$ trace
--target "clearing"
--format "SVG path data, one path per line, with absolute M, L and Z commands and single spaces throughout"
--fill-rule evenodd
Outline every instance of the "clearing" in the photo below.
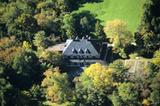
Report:
M 102 25 L 104 25 L 106 21 L 117 19 L 120 19 L 126 22 L 128 27 L 128 28 L 132 33 L 136 31 L 137 28 L 140 23 L 142 15 L 143 15 L 143 10 L 144 12 L 143 6 L 146 1 L 147 0 L 103 0 L 102 2 L 96 3 L 87 3 L 83 5 L 77 10 L 73 12 L 80 12 L 84 10 L 90 11 L 93 15 L 94 14 L 98 16 L 96 18 L 100 19 L 102 21 Z

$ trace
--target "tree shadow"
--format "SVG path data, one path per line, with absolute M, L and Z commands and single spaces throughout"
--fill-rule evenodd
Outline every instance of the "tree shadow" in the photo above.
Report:
M 74 25 L 75 25 L 74 27 L 76 31 L 76 36 L 81 37 L 88 35 L 92 37 L 94 37 L 94 34 L 92 33 L 95 33 L 95 26 L 97 22 L 101 23 L 101 20 L 97 19 L 96 16 L 98 15 L 94 14 L 93 14 L 89 11 L 85 11 L 87 10 L 83 11 L 79 13 L 73 13 L 73 16 L 75 20 Z M 99 27 L 102 29 L 102 26 Z
M 88 3 L 97 3 L 105 1 L 103 0 L 74 0 L 71 2 L 71 6 L 70 6 L 73 10 L 77 10 L 78 8 L 83 7 L 83 4 Z M 74 5 L 73 6 L 73 4 L 74 4 Z

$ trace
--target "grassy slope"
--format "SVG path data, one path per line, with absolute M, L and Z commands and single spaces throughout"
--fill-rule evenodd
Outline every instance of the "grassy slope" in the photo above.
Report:
M 103 2 L 97 3 L 87 3 L 85 4 L 75 12 L 79 12 L 83 10 L 87 10 L 94 14 L 96 14 L 98 19 L 100 19 L 102 22 L 103 25 L 106 21 L 116 19 L 120 19 L 126 21 L 128 26 L 128 29 L 133 32 L 136 31 L 137 28 L 140 22 L 143 12 L 143 6 L 146 1 L 147 0 L 104 0 Z

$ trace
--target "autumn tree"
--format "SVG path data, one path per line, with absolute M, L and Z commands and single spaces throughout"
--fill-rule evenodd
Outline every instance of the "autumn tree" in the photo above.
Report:
M 68 77 L 66 73 L 63 73 L 61 74 L 59 69 L 57 68 L 53 68 L 55 69 L 50 69 L 46 70 L 46 72 L 44 74 L 45 77 L 42 82 L 41 86 L 44 88 L 45 92 L 46 101 L 49 101 L 45 103 L 53 104 L 54 104 L 54 103 L 58 105 L 59 104 L 61 104 L 67 102 L 70 98 L 71 100 L 71 94 L 72 94 L 71 90 L 69 86 L 70 86 L 70 84 L 68 80 Z
M 112 70 L 111 70 L 104 66 L 99 63 L 95 63 L 97 64 L 93 64 L 84 70 L 84 71 L 78 79 L 78 81 L 76 83 L 76 92 L 77 104 L 81 105 L 85 105 L 96 106 L 94 105 L 100 106 L 105 105 L 109 105 L 110 103 L 108 99 L 106 94 L 110 92 L 112 87 L 113 87 L 114 83 L 112 79 Z M 83 101 L 85 102 L 80 102 Z M 95 96 L 96 95 L 98 96 Z
M 119 55 L 125 58 L 126 56 L 124 49 L 130 44 L 133 43 L 133 36 L 129 30 L 127 30 L 127 27 L 125 22 L 120 20 L 115 20 L 111 21 L 107 21 L 105 26 L 104 29 L 105 32 L 107 36 L 105 37 L 110 39 L 110 44 L 111 42 L 114 46 L 113 45 L 113 50 L 115 53 L 119 53 Z
M 99 63 L 95 63 L 97 64 L 93 64 L 89 67 L 85 69 L 84 74 L 86 74 L 93 82 L 94 86 L 98 89 L 110 89 L 113 85 L 112 74 L 113 76 L 113 71 L 105 66 L 104 66 Z

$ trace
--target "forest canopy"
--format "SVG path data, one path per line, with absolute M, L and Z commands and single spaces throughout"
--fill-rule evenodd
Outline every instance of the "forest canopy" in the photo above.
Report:
M 89 11 L 73 12 L 83 6 L 83 4 L 90 3 L 101 3 L 101 0 L 0 0 L 0 106 L 41 106 L 45 105 L 54 106 L 160 106 L 160 29 L 160 5 L 160 0 L 148 0 L 144 6 L 144 13 L 139 24 L 139 27 L 135 33 L 131 33 L 128 29 L 127 23 L 124 20 L 116 19 L 109 21 L 103 26 L 102 21 L 96 18 L 97 14 L 93 14 Z M 114 46 L 110 50 L 112 53 L 112 61 L 110 62 L 95 63 L 82 68 L 83 70 L 80 75 L 72 79 L 68 73 L 70 71 L 74 71 L 64 65 L 63 55 L 58 52 L 52 52 L 45 50 L 49 47 L 60 43 L 64 43 L 67 39 L 72 39 L 77 37 L 81 38 L 86 35 L 91 37 L 93 39 L 98 39 Z M 140 68 L 135 68 L 134 66 L 135 73 L 130 73 L 129 71 L 131 67 L 126 65 L 126 60 L 134 60 L 137 65 L 139 64 Z M 131 64 L 133 67 L 135 64 Z

